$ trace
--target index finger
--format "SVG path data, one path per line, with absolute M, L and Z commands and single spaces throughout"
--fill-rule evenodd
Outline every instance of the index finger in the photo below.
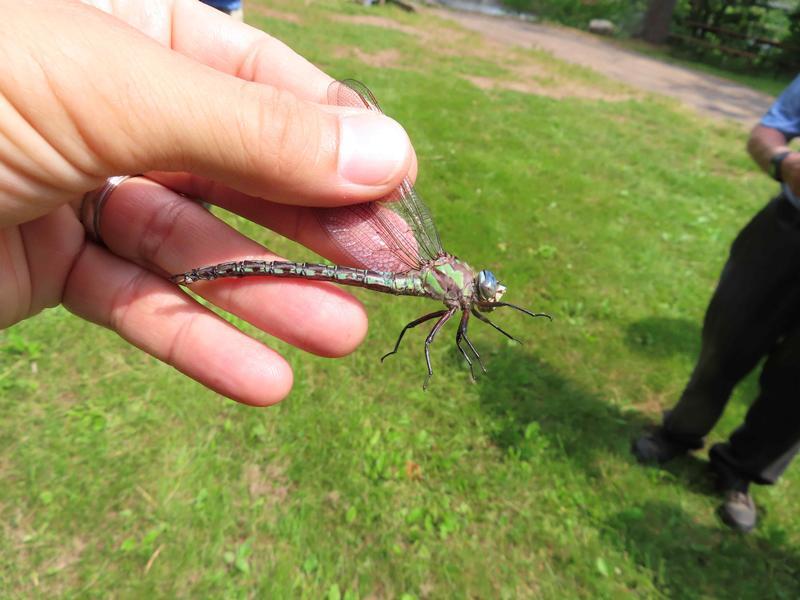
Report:
M 327 103 L 327 90 L 333 79 L 279 40 L 258 29 L 230 18 L 223 13 L 195 0 L 174 0 L 155 3 L 144 3 L 139 0 L 119 0 L 112 5 L 109 12 L 164 45 L 215 70 L 249 81 L 269 84 L 279 89 L 289 90 L 300 99 L 322 104 Z M 103 10 L 105 3 L 95 0 L 88 2 Z
M 196 1 L 176 0 L 172 27 L 172 48 L 177 51 L 209 66 L 249 81 L 268 83 L 276 88 L 289 90 L 302 99 L 319 103 L 327 103 L 327 90 L 333 79 L 279 40 L 258 29 L 230 18 L 222 13 Z

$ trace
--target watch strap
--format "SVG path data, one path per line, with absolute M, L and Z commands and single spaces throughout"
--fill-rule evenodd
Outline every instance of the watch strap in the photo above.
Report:
M 783 183 L 783 178 L 781 172 L 781 167 L 784 160 L 791 152 L 789 151 L 784 151 L 775 154 L 771 157 L 770 162 L 770 176 L 775 180 L 779 182 Z

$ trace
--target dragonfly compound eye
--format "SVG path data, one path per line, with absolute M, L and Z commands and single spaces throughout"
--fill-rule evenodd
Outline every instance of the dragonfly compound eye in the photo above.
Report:
M 482 301 L 494 301 L 498 290 L 498 284 L 497 280 L 492 272 L 487 270 L 484 270 L 479 273 L 477 278 L 478 288 L 478 293 Z

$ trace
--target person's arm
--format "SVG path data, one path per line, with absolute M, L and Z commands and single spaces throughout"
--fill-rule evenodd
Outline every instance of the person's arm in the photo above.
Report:
M 795 195 L 800 195 L 800 152 L 793 151 L 788 145 L 788 139 L 782 132 L 776 129 L 759 124 L 751 131 L 747 146 L 748 152 L 759 167 L 771 176 L 777 175 L 778 180 L 786 183 Z M 773 164 L 773 160 L 785 155 L 777 166 L 777 172 Z
M 771 173 L 771 161 L 774 156 L 784 152 L 791 152 L 786 136 L 778 130 L 759 124 L 752 129 L 747 145 L 747 149 L 750 155 L 759 166 L 763 170 L 767 173 Z
M 777 180 L 786 183 L 796 196 L 800 191 L 800 153 L 794 152 L 788 145 L 790 140 L 800 135 L 800 77 L 797 77 L 776 100 L 758 124 L 751 131 L 747 146 L 748 152 L 761 169 Z

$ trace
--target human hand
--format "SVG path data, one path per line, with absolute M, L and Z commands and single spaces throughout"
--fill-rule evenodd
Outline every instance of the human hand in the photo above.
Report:
M 65 0 L 0 0 L 5 25 L 0 47 L 0 211 L 0 327 L 6 327 L 60 302 L 77 315 L 111 328 L 128 341 L 224 395 L 249 404 L 264 405 L 281 400 L 292 387 L 292 370 L 280 355 L 229 325 L 159 275 L 240 257 L 276 258 L 270 252 L 234 231 L 192 201 L 161 184 L 227 207 L 335 259 L 337 254 L 303 206 L 332 206 L 378 198 L 392 191 L 416 163 L 404 129 L 386 116 L 325 105 L 330 78 L 276 40 L 193 0 L 115 1 L 109 15 L 88 5 L 108 6 L 108 2 L 73 2 Z M 277 337 L 315 354 L 337 356 L 353 351 L 366 333 L 366 318 L 360 303 L 334 286 L 312 282 L 260 279 L 211 282 L 193 287 L 203 297 Z M 108 249 L 87 242 L 75 209 L 83 195 L 114 174 L 151 172 L 151 180 L 136 178 L 122 184 L 102 211 L 101 232 Z

